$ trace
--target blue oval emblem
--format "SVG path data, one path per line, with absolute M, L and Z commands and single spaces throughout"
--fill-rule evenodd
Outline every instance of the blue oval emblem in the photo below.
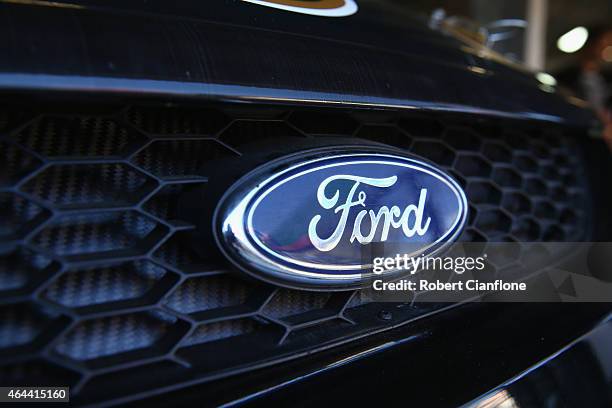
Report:
M 286 286 L 313 289 L 343 290 L 361 286 L 371 273 L 372 259 L 366 259 L 376 242 L 393 249 L 393 254 L 433 255 L 448 247 L 458 236 L 466 222 L 467 206 L 465 194 L 454 180 L 439 169 L 423 161 L 382 150 L 377 153 L 346 147 L 347 153 L 338 153 L 342 148 L 298 154 L 269 163 L 244 176 L 224 195 L 214 215 L 215 235 L 218 244 L 227 257 L 242 269 L 267 281 Z

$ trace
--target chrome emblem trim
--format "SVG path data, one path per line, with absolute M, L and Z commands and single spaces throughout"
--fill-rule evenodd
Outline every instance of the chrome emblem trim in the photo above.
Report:
M 467 218 L 467 200 L 460 186 L 441 170 L 423 161 L 391 152 L 387 149 L 370 153 L 372 147 L 351 152 L 337 154 L 344 149 L 340 147 L 332 150 L 301 153 L 266 164 L 243 177 L 230 188 L 222 198 L 213 218 L 213 230 L 218 245 L 226 256 L 241 269 L 259 278 L 279 285 L 309 289 L 342 290 L 360 286 L 371 273 L 371 264 L 363 264 L 359 252 L 361 247 L 377 242 L 411 243 L 410 256 L 437 254 L 447 248 L 460 234 Z M 286 194 L 291 190 L 300 192 L 299 203 Z M 380 174 L 385 177 L 369 177 L 363 174 L 369 169 Z M 369 232 L 363 233 L 364 218 L 369 226 Z M 430 202 L 440 198 L 444 199 L 442 204 Z M 390 199 L 404 201 L 391 203 Z

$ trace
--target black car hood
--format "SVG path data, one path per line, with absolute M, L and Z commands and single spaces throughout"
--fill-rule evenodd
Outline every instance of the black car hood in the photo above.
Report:
M 13 90 L 34 89 L 193 97 L 248 101 L 323 104 L 456 111 L 583 124 L 590 122 L 591 115 L 548 90 L 542 90 L 532 76 L 479 56 L 455 38 L 428 28 L 424 18 L 419 20 L 403 9 L 383 1 L 358 0 L 359 12 L 347 17 L 321 17 L 295 13 L 236 0 L 195 1 L 129 0 L 120 1 L 88 0 L 58 2 L 1 0 L 3 11 L 0 15 L 0 49 L 4 57 L 0 62 L 0 87 Z

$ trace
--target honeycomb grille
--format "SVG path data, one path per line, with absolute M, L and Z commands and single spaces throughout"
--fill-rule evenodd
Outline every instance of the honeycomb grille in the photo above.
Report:
M 240 107 L 229 105 L 211 108 L 138 106 L 99 109 L 67 109 L 0 110 L 3 126 L 0 135 L 0 384 L 70 385 L 74 402 L 97 402 L 132 396 L 197 379 L 201 381 L 296 354 L 417 317 L 441 305 L 412 303 L 394 306 L 393 318 L 389 322 L 374 318 L 383 306 L 366 302 L 357 291 L 345 293 L 317 293 L 277 288 L 233 274 L 224 259 L 190 251 L 189 232 L 194 228 L 177 213 L 177 201 L 183 193 L 206 184 L 216 174 L 201 174 L 200 167 L 209 160 L 241 155 L 241 145 L 272 137 L 317 138 L 337 136 L 361 138 L 392 145 L 432 161 L 453 175 L 467 192 L 470 214 L 461 241 L 578 241 L 586 238 L 589 228 L 585 207 L 588 197 L 582 173 L 584 166 L 572 134 L 560 127 L 480 118 L 412 116 L 395 112 L 321 110 L 260 106 Z

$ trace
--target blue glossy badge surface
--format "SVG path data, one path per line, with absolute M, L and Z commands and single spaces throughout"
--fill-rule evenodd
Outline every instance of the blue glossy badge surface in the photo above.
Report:
M 437 254 L 453 242 L 462 230 L 467 214 L 467 202 L 462 189 L 450 176 L 426 162 L 396 154 L 351 152 L 344 155 L 339 147 L 334 154 L 300 154 L 265 165 L 244 176 L 226 193 L 215 214 L 215 236 L 224 254 L 242 269 L 264 280 L 291 287 L 337 290 L 350 289 L 362 285 L 365 277 L 371 274 L 372 246 L 392 248 L 394 253 L 406 253 L 411 256 Z

